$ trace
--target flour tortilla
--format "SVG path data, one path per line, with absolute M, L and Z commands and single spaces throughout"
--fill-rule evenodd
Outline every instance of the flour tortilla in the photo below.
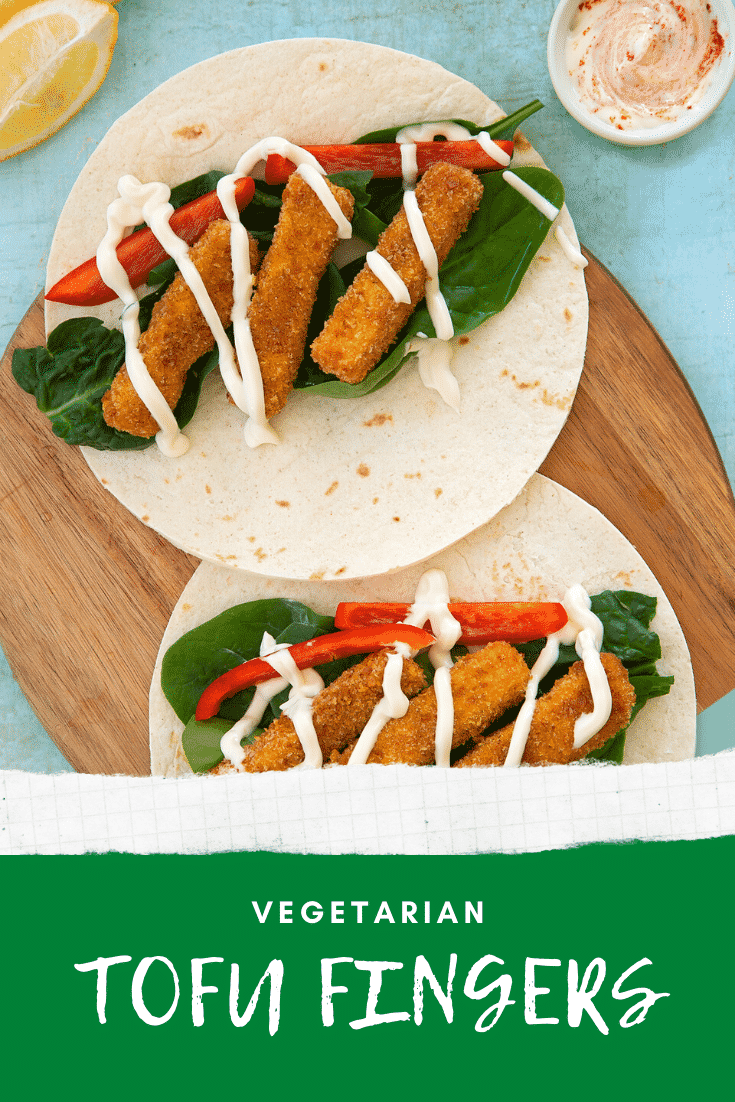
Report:
M 191 450 L 178 461 L 164 458 L 155 446 L 142 453 L 82 451 L 96 477 L 134 514 L 179 547 L 203 559 L 275 577 L 335 579 L 386 573 L 425 559 L 485 523 L 513 499 L 547 455 L 569 412 L 583 365 L 587 326 L 587 300 L 583 273 L 565 257 L 552 232 L 543 245 L 517 295 L 503 313 L 474 332 L 453 359 L 463 398 L 460 416 L 420 383 L 414 359 L 391 384 L 364 399 L 335 400 L 296 391 L 273 423 L 282 445 L 249 450 L 242 439 L 243 415 L 228 402 L 218 372 L 208 378 L 196 416 L 187 429 Z M 408 122 L 461 116 L 485 125 L 505 113 L 474 86 L 433 63 L 380 46 L 330 39 L 298 39 L 238 49 L 201 63 L 167 81 L 114 124 L 81 173 L 62 212 L 49 258 L 48 286 L 94 253 L 105 229 L 105 212 L 123 172 L 175 184 L 214 168 L 230 172 L 242 152 L 263 136 L 280 135 L 300 144 L 346 143 L 371 130 Z M 118 324 L 119 302 L 96 308 L 76 308 L 46 303 L 47 329 L 80 314 L 99 316 L 108 325 Z M 543 163 L 522 137 L 518 142 L 513 166 Z M 560 220 L 571 240 L 577 239 L 566 209 Z
M 150 694 L 150 739 L 152 775 L 183 776 L 192 773 L 180 746 L 183 727 L 163 695 L 160 685 L 161 661 L 166 650 L 185 633 L 241 602 L 278 596 L 301 601 L 320 613 L 332 615 L 340 601 L 380 600 L 412 602 L 420 574 L 429 567 L 442 569 L 448 577 L 450 595 L 457 600 L 560 600 L 568 586 L 580 582 L 591 595 L 606 589 L 630 589 L 659 598 L 653 628 L 660 636 L 663 657 L 658 663 L 659 672 L 676 676 L 669 695 L 648 701 L 627 732 L 624 764 L 679 761 L 695 755 L 696 706 L 693 677 L 687 646 L 674 612 L 655 577 L 635 549 L 602 514 L 574 494 L 543 476 L 534 475 L 516 500 L 489 523 L 422 565 L 387 576 L 350 581 L 319 582 L 275 580 L 204 564 L 197 569 L 174 610 L 159 651 Z

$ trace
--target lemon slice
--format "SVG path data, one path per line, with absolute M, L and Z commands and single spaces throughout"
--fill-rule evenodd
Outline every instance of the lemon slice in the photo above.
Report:
M 13 156 L 39 143 L 62 127 L 91 97 L 101 85 L 108 71 L 117 35 L 118 15 L 111 5 L 100 0 L 42 0 L 13 16 L 0 30 L 0 161 Z

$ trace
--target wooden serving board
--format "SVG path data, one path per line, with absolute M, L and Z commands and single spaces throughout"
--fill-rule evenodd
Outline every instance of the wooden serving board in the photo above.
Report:
M 18 388 L 10 374 L 12 350 L 45 343 L 41 295 L 20 323 L 2 362 L 0 461 L 0 562 L 3 574 L 0 596 L 0 639 L 16 678 L 47 732 L 79 772 L 149 774 L 147 700 L 157 649 L 175 603 L 198 561 L 178 550 L 127 512 L 95 479 L 78 450 L 58 441 L 32 399 Z M 691 651 L 700 711 L 735 687 L 735 503 L 714 441 L 685 379 L 655 331 L 625 291 L 592 256 L 586 272 L 590 304 L 589 338 L 583 376 L 569 420 L 540 470 L 601 510 L 637 547 L 662 584 L 680 620 Z

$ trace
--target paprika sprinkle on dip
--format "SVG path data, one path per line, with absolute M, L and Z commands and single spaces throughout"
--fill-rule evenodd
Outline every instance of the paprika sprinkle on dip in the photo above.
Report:
M 671 0 L 582 0 L 570 28 L 566 49 L 567 66 L 581 105 L 587 112 L 619 130 L 650 128 L 679 119 L 697 103 L 706 92 L 725 46 L 710 4 L 699 0 L 679 4 Z

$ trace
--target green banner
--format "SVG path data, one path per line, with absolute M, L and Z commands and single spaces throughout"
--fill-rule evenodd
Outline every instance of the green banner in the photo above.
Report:
M 453 1099 L 680 1099 L 732 1097 L 733 962 L 731 950 L 735 837 L 699 841 L 600 845 L 536 854 L 459 857 L 328 857 L 256 853 L 199 856 L 7 857 L 3 863 L 5 948 L 3 994 L 4 1096 L 10 1100 L 55 1097 L 103 1100 L 325 1097 Z

